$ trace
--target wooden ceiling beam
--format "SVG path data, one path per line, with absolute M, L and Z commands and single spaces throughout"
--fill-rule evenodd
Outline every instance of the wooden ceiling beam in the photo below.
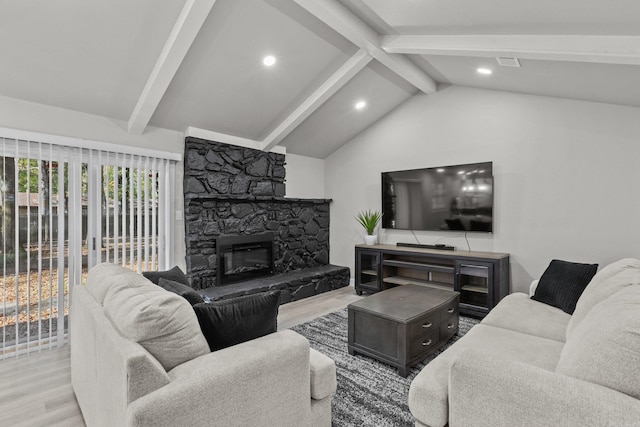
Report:
M 363 50 L 411 84 L 423 92 L 428 94 L 436 91 L 436 82 L 416 65 L 404 56 L 386 52 L 380 46 L 380 36 L 370 28 L 355 15 L 346 8 L 334 0 L 293 0 L 298 4 L 321 21 Z
M 281 141 L 303 121 L 316 110 L 349 81 L 373 59 L 365 50 L 361 49 L 348 60 L 321 85 L 269 134 L 262 142 L 263 150 L 268 151 Z
M 164 46 L 128 121 L 128 133 L 139 135 L 143 133 L 183 60 L 210 12 L 216 0 L 187 0 L 184 5 Z
M 522 59 L 564 61 L 634 65 L 640 65 L 640 36 L 559 35 L 404 35 L 383 37 L 381 46 L 387 53 L 487 57 L 514 57 Z

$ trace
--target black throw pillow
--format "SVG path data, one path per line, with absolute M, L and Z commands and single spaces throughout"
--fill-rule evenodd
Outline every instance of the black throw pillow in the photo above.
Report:
M 158 284 L 161 287 L 166 290 L 177 294 L 181 296 L 187 300 L 192 306 L 199 303 L 203 303 L 204 301 L 201 295 L 198 294 L 195 290 L 190 287 L 179 282 L 174 281 L 160 278 Z
M 147 271 L 142 273 L 143 276 L 158 286 L 160 278 L 177 282 L 181 283 L 185 285 L 189 286 L 189 282 L 188 278 L 182 270 L 177 266 L 165 271 Z
M 598 264 L 588 264 L 576 263 L 558 260 L 552 260 L 550 264 L 541 277 L 532 299 L 559 308 L 569 314 L 573 314 L 578 300 L 582 293 L 597 271 Z
M 280 294 L 280 290 L 249 295 L 209 303 L 197 304 L 193 306 L 202 330 L 211 350 L 214 351 L 228 347 L 272 333 L 277 331 L 277 319 Z

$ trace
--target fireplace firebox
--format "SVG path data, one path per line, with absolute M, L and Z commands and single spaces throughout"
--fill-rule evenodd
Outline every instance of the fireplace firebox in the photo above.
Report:
M 272 232 L 249 235 L 223 235 L 219 236 L 216 243 L 217 257 L 217 285 L 220 286 L 271 275 L 274 275 L 274 240 Z

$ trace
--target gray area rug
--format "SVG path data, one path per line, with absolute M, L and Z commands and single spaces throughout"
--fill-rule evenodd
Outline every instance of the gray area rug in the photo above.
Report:
M 406 379 L 399 376 L 396 368 L 363 355 L 349 356 L 347 348 L 347 308 L 290 328 L 306 337 L 313 348 L 333 359 L 336 363 L 337 383 L 337 390 L 332 402 L 332 426 L 337 427 L 347 426 L 410 427 L 414 426 L 414 420 L 408 408 L 408 391 L 412 380 L 427 363 L 467 332 L 478 320 L 460 316 L 459 333 L 444 346 L 411 370 Z

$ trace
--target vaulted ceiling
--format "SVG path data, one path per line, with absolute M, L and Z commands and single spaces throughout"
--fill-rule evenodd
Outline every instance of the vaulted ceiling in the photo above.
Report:
M 324 158 L 416 93 L 430 94 L 446 85 L 459 85 L 640 107 L 640 3 L 636 0 L 538 0 L 534 1 L 490 0 L 97 0 L 34 0 L 0 2 L 0 95 L 127 121 L 130 133 L 142 134 L 148 125 L 208 136 L 223 142 L 242 142 L 265 150 L 281 144 L 291 153 Z M 497 58 L 519 63 L 519 67 L 499 65 Z M 263 59 L 270 54 L 276 61 L 271 67 L 263 65 Z M 492 74 L 478 74 L 478 68 L 487 68 Z M 361 100 L 366 104 L 360 110 L 354 107 Z

